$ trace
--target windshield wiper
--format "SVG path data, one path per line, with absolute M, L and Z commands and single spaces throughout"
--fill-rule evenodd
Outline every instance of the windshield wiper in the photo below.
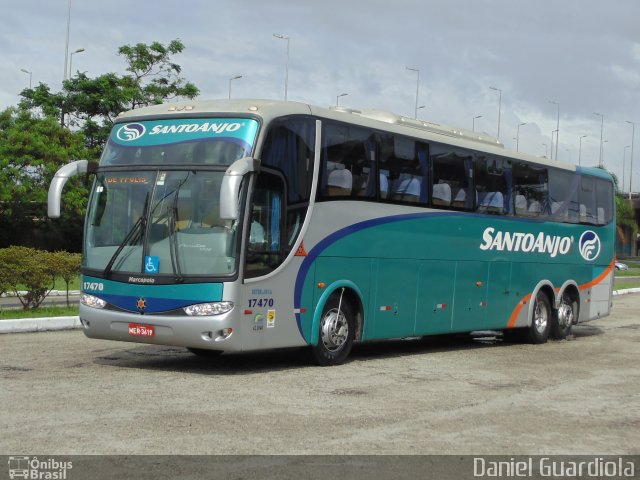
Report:
M 173 271 L 176 276 L 176 281 L 180 283 L 184 281 L 184 278 L 181 273 L 180 262 L 178 254 L 177 235 L 177 228 L 176 228 L 178 213 L 178 207 L 177 209 L 178 201 L 179 191 L 184 181 L 176 189 L 172 203 L 169 216 L 169 248 L 172 267 Z
M 124 248 L 128 244 L 137 242 L 139 237 L 142 236 L 146 228 L 147 218 L 147 209 L 148 211 L 150 193 L 147 192 L 143 209 L 141 216 L 136 221 L 111 257 L 103 272 L 103 276 L 106 277 L 111 273 L 114 263 Z

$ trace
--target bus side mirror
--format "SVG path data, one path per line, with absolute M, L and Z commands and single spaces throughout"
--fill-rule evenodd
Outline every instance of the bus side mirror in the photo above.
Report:
M 48 194 L 48 216 L 51 218 L 59 218 L 60 216 L 62 191 L 67 181 L 74 176 L 87 173 L 87 167 L 89 162 L 86 160 L 77 160 L 61 167 L 54 176 L 49 187 Z
M 220 195 L 220 218 L 224 220 L 237 220 L 239 216 L 239 204 L 238 200 L 242 181 L 245 175 L 248 173 L 257 171 L 259 161 L 251 157 L 245 157 L 234 162 L 226 171 L 222 180 Z

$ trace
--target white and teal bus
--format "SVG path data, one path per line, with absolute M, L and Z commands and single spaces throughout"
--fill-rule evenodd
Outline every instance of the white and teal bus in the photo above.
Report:
M 133 110 L 118 117 L 98 165 L 76 161 L 60 169 L 49 188 L 49 216 L 60 216 L 62 188 L 69 177 L 88 171 L 95 174 L 85 222 L 80 319 L 87 337 L 186 347 L 197 354 L 308 346 L 319 365 L 339 364 L 347 358 L 354 342 L 488 330 L 506 331 L 535 344 L 566 337 L 574 324 L 608 315 L 611 307 L 615 240 L 614 184 L 606 172 L 508 151 L 494 138 L 379 111 L 327 109 L 294 102 L 240 100 L 172 103 Z

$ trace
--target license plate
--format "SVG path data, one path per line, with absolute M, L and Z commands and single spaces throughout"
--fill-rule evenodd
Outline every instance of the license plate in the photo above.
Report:
M 144 325 L 140 324 L 130 323 L 128 327 L 128 332 L 130 336 L 145 337 L 154 337 L 155 333 L 154 327 L 150 325 Z

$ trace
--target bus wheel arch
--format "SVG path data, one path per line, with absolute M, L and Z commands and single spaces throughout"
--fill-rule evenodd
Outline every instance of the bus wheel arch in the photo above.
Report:
M 363 306 L 359 289 L 349 282 L 343 282 L 330 285 L 321 297 L 316 307 L 312 328 L 312 335 L 310 345 L 314 360 L 321 366 L 337 365 L 343 363 L 348 356 L 354 342 L 362 339 L 363 317 Z
M 578 322 L 580 303 L 580 297 L 578 289 L 575 285 L 569 284 L 563 288 L 559 296 L 558 306 L 554 310 L 554 314 L 552 320 L 552 325 L 550 334 L 552 338 L 559 340 L 565 339 L 570 333 L 572 326 Z

